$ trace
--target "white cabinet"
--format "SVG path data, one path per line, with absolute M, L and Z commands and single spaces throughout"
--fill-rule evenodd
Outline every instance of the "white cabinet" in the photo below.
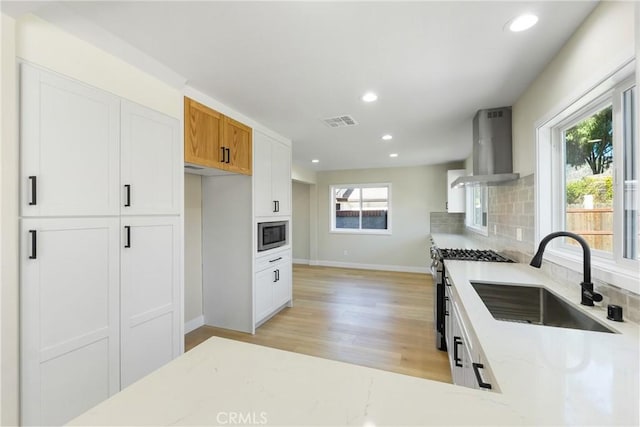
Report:
M 465 212 L 465 187 L 451 188 L 451 183 L 458 178 L 466 175 L 466 169 L 461 169 L 459 170 L 447 170 L 447 203 L 446 208 L 448 213 L 461 213 Z
M 267 318 L 276 313 L 288 303 L 290 304 L 292 300 L 292 272 L 291 249 L 275 252 L 270 254 L 256 259 L 256 272 L 254 296 L 254 317 L 256 325 L 264 322 Z
M 21 68 L 20 103 L 21 173 L 21 216 L 90 216 L 119 214 L 119 158 L 120 100 L 113 95 L 37 68 L 23 64 Z
M 179 134 L 179 121 L 81 83 L 23 63 L 20 82 L 21 194 L 21 416 L 24 424 L 47 425 L 63 424 L 178 355 L 181 350 L 181 277 L 179 260 L 183 244 L 180 230 L 182 157 Z
M 454 285 L 445 274 L 445 307 L 446 311 L 445 326 L 445 333 L 448 355 L 450 363 L 453 383 L 467 387 L 485 390 L 497 390 L 496 383 L 491 370 L 485 358 L 478 340 L 473 330 L 465 321 L 466 317 L 459 304 Z
M 155 214 L 171 215 L 180 213 L 180 174 L 182 173 L 181 146 L 179 135 L 179 122 L 175 119 L 123 99 L 121 106 L 121 193 L 120 212 L 124 215 Z
M 24 425 L 61 425 L 120 390 L 119 295 L 119 218 L 58 218 L 54 219 L 21 219 L 21 387 L 22 421 Z
M 180 237 L 178 216 L 167 217 L 122 217 L 121 222 L 122 237 L 121 262 L 121 337 L 122 347 L 121 386 L 124 388 L 170 361 L 180 354 L 180 327 L 179 256 Z
M 291 148 L 284 144 L 258 131 L 254 131 L 254 168 L 253 172 L 254 178 L 254 192 L 255 214 L 258 217 L 281 216 L 291 216 Z

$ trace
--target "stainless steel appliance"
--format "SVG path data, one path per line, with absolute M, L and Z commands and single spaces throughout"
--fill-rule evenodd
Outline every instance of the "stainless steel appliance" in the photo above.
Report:
M 276 221 L 274 222 L 266 222 L 258 223 L 258 234 L 257 238 L 258 244 L 258 252 L 264 251 L 286 245 L 288 242 L 288 221 Z
M 445 330 L 445 293 L 446 280 L 444 272 L 445 266 L 445 260 L 482 261 L 487 262 L 513 262 L 512 260 L 491 250 L 457 249 L 442 249 L 432 246 L 430 250 L 432 262 L 431 267 L 431 271 L 434 278 L 435 305 L 434 310 L 434 321 L 436 329 L 436 346 L 439 350 L 446 351 Z

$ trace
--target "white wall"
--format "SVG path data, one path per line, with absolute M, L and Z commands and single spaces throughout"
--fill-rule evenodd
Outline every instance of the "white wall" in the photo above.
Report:
M 18 154 L 16 98 L 15 94 L 17 81 L 15 62 L 16 56 L 37 65 L 68 76 L 179 119 L 182 119 L 182 93 L 180 89 L 169 86 L 156 78 L 36 17 L 28 15 L 14 21 L 2 14 L 2 107 L 1 192 L 2 200 L 0 225 L 2 233 L 1 253 L 2 269 L 1 277 L 2 293 L 2 322 L 0 343 L 2 352 L 1 387 L 2 425 L 18 425 L 19 413 L 18 402 L 19 390 L 18 375 L 19 371 L 18 356 L 19 343 L 18 336 L 18 270 L 17 266 L 18 242 Z
M 317 219 L 318 263 L 326 265 L 347 266 L 405 271 L 427 271 L 429 220 L 429 212 L 434 211 L 444 211 L 446 199 L 446 170 L 459 168 L 460 164 L 452 165 L 441 164 L 429 166 L 318 172 L 317 201 L 318 208 Z M 330 233 L 330 201 L 329 186 L 333 184 L 362 184 L 365 183 L 392 183 L 392 235 L 366 235 Z M 344 255 L 345 249 L 349 255 Z
M 15 20 L 2 13 L 0 25 L 1 38 L 0 123 L 0 198 L 2 202 L 0 207 L 0 359 L 2 368 L 0 372 L 0 425 L 14 425 L 18 423 L 19 406 L 18 393 L 18 341 L 19 337 L 18 320 L 18 166 L 17 113 L 16 109 L 17 101 L 15 43 Z
M 578 97 L 632 58 L 635 50 L 634 41 L 634 2 L 601 2 L 549 64 L 528 88 L 513 106 L 513 161 L 514 171 L 524 176 L 534 173 L 536 160 L 535 143 L 535 123 L 553 111 L 567 106 Z
M 311 184 L 315 184 L 317 181 L 317 171 L 301 166 L 297 164 L 293 163 L 292 166 L 292 178 L 293 180 Z
M 310 189 L 311 185 L 304 183 L 293 181 L 292 186 L 292 247 L 293 259 L 299 262 L 304 262 L 310 260 Z
M 185 228 L 184 232 L 185 254 L 185 285 L 184 292 L 185 296 L 184 315 L 184 319 L 185 323 L 190 322 L 197 324 L 199 319 L 203 316 L 202 295 L 202 176 L 193 174 L 185 174 Z

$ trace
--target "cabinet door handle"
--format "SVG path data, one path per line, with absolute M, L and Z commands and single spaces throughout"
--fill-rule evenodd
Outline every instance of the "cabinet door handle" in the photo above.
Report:
M 35 176 L 29 176 L 28 179 L 30 180 L 31 186 L 31 199 L 28 204 L 29 205 L 36 205 L 37 203 L 37 177 Z
M 269 263 L 272 263 L 278 261 L 282 259 L 282 257 L 279 257 L 275 259 L 269 261 Z
M 278 277 L 277 270 L 274 270 L 274 278 L 273 283 L 277 282 L 278 281 Z
M 31 253 L 28 258 L 31 259 L 37 259 L 37 231 L 35 230 L 29 230 L 29 234 L 31 235 Z
M 492 389 L 492 385 L 489 383 L 485 383 L 482 378 L 480 374 L 479 369 L 483 369 L 484 368 L 483 364 L 479 363 L 472 363 L 473 368 L 476 379 L 478 384 L 480 388 L 491 389 Z
M 444 281 L 445 285 L 450 287 L 451 285 L 448 279 L 445 276 Z
M 126 231 L 126 242 L 124 246 L 124 248 L 130 248 L 131 246 L 131 236 L 130 231 L 131 227 L 129 226 L 124 226 L 124 227 Z
M 273 205 L 273 211 L 274 213 L 277 212 L 277 201 L 274 200 L 273 203 L 274 207 Z
M 125 189 L 125 195 L 126 193 L 125 201 L 126 199 L 124 206 L 126 207 L 130 207 L 131 205 L 131 187 L 128 183 L 124 185 Z
M 461 358 L 458 357 L 458 345 L 463 343 L 462 342 L 461 337 L 455 336 L 454 337 L 454 357 L 453 355 L 455 366 L 458 367 L 463 367 L 462 363 L 458 363 L 461 362 Z
M 447 309 L 447 304 L 449 301 L 449 297 L 445 296 L 444 299 L 445 302 L 444 313 L 445 316 L 449 316 L 449 311 Z
M 448 202 L 449 201 L 445 202 L 445 210 L 448 211 Z
M 277 281 L 281 280 L 280 279 L 279 269 L 277 269 L 276 272 Z
M 279 200 L 276 200 L 276 212 L 279 212 L 280 211 L 279 206 L 280 206 L 279 204 Z
M 225 148 L 226 154 L 226 163 L 229 164 L 230 162 L 230 150 L 229 148 Z
M 220 148 L 222 156 L 222 157 L 220 161 L 221 163 L 225 163 L 225 156 L 226 152 L 224 147 L 222 147 Z

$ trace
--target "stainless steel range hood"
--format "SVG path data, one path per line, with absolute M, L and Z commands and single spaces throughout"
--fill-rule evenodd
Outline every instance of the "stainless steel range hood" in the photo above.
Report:
M 473 183 L 484 183 L 488 185 L 493 185 L 518 179 L 520 174 L 513 173 L 512 162 L 512 121 L 511 106 L 491 109 L 479 110 L 474 117 L 473 122 L 473 175 L 459 178 L 452 182 L 451 188 Z

